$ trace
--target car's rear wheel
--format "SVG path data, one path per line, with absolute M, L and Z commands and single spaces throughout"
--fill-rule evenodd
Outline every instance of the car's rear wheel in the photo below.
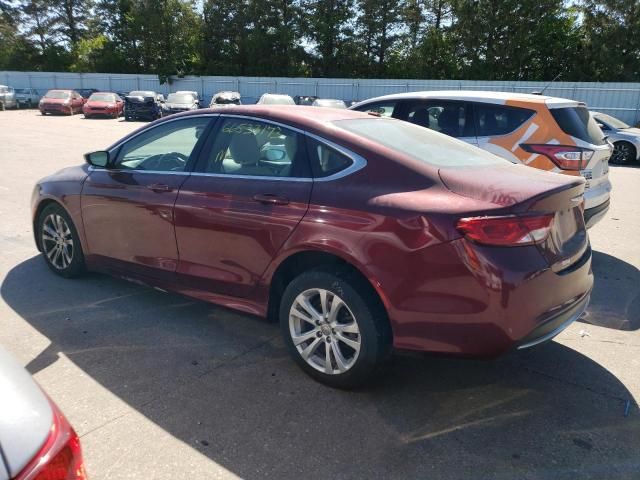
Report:
M 37 237 L 42 253 L 49 268 L 57 274 L 67 278 L 71 278 L 80 275 L 84 270 L 84 257 L 76 228 L 66 211 L 60 206 L 56 204 L 50 204 L 42 210 L 38 218 L 37 227 Z
M 314 270 L 301 274 L 288 285 L 283 295 L 280 308 L 280 324 L 284 340 L 290 353 L 301 368 L 313 378 L 332 387 L 343 388 L 355 388 L 369 380 L 389 354 L 391 342 L 391 333 L 386 315 L 379 301 L 362 280 L 350 271 L 332 270 Z
M 631 143 L 623 141 L 618 142 L 614 143 L 614 149 L 610 161 L 611 163 L 616 164 L 623 165 L 631 163 L 635 160 L 636 156 L 636 152 L 635 148 Z

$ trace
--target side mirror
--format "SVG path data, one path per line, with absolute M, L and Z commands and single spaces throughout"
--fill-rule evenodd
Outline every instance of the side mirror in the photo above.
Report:
M 279 161 L 284 159 L 286 155 L 284 151 L 283 150 L 275 149 L 269 149 L 271 150 L 266 150 L 265 155 L 267 160 L 270 161 Z
M 107 151 L 98 151 L 85 154 L 85 160 L 88 164 L 92 166 L 104 168 L 108 166 L 109 160 L 109 155 Z

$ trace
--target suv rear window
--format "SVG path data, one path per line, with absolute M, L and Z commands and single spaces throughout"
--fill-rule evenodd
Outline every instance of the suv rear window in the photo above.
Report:
M 605 140 L 603 135 L 595 120 L 591 117 L 587 108 L 582 105 L 577 107 L 571 107 L 550 109 L 552 115 L 563 132 L 581 140 L 596 145 L 605 145 Z
M 333 121 L 333 124 L 342 129 L 356 134 L 389 148 L 397 151 L 413 159 L 438 167 L 457 167 L 507 164 L 511 162 L 460 141 L 416 125 L 395 119 L 377 118 L 369 119 L 354 119 Z
M 513 132 L 525 123 L 535 112 L 528 109 L 491 104 L 475 103 L 476 121 L 476 133 L 478 137 L 501 135 L 505 135 Z

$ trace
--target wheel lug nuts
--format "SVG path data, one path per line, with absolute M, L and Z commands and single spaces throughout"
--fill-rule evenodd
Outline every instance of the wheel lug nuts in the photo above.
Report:
M 327 336 L 326 338 L 326 342 L 329 343 L 331 342 L 331 338 Z

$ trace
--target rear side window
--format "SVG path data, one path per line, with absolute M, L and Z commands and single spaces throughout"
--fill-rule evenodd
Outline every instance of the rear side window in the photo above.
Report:
M 418 161 L 438 167 L 458 167 L 509 164 L 509 161 L 458 140 L 439 135 L 428 129 L 409 123 L 393 119 L 372 118 L 368 119 L 354 119 L 333 121 L 334 125 L 345 130 L 361 136 L 405 155 Z
M 340 153 L 328 146 L 313 139 L 308 137 L 307 140 L 308 154 L 310 159 L 312 171 L 314 178 L 320 178 L 327 177 L 348 168 L 353 162 L 350 158 Z
M 375 113 L 383 117 L 392 117 L 394 113 L 396 106 L 397 102 L 393 101 L 382 102 L 372 103 L 355 108 L 355 110 L 363 112 L 368 112 Z
M 406 120 L 414 124 L 425 127 L 456 138 L 475 137 L 472 118 L 472 111 L 469 105 L 464 102 L 433 100 L 426 102 L 423 101 L 411 103 L 407 107 L 407 111 Z
M 477 136 L 482 137 L 488 136 L 505 135 L 513 132 L 521 126 L 534 115 L 534 111 L 528 109 L 491 104 L 475 103 L 476 126 Z
M 603 134 L 596 122 L 591 116 L 587 108 L 583 106 L 571 107 L 549 109 L 552 115 L 563 132 L 573 137 L 594 145 L 605 145 L 605 140 Z

